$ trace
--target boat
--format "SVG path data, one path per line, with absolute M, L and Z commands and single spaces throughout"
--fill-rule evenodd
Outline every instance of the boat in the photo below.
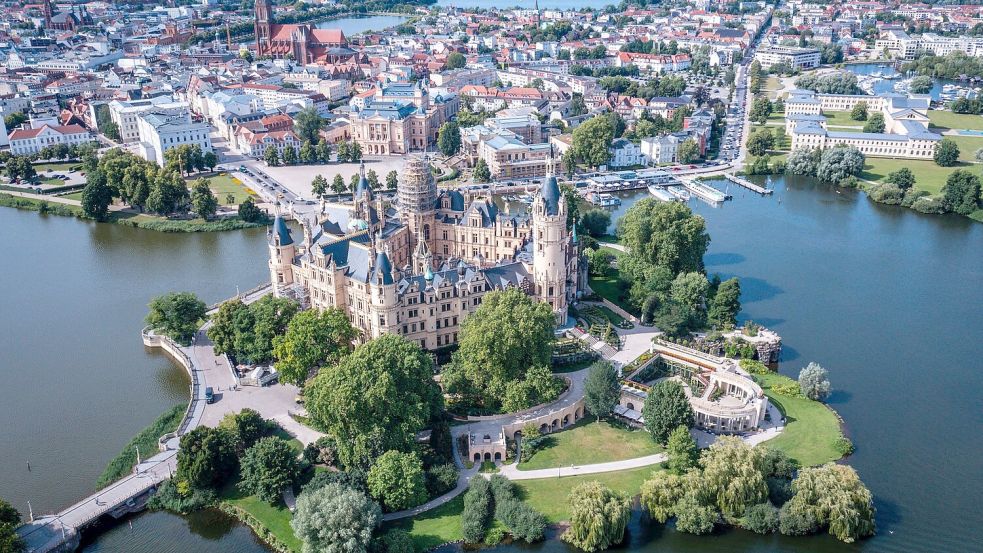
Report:
M 665 190 L 679 201 L 686 202 L 690 200 L 691 196 L 690 192 L 681 186 L 676 187 L 666 187 Z
M 611 207 L 620 205 L 621 201 L 619 198 L 610 194 L 593 192 L 587 198 L 592 205 L 603 207 Z
M 652 185 L 647 187 L 648 192 L 657 199 L 661 201 L 667 202 L 676 201 L 677 199 L 674 195 L 669 193 L 666 189 Z
M 532 204 L 534 200 L 533 196 L 529 194 L 524 194 L 517 197 L 516 200 L 521 203 L 528 205 Z

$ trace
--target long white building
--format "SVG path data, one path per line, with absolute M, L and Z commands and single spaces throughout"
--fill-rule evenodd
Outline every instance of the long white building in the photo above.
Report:
M 143 113 L 138 117 L 139 145 L 140 154 L 149 161 L 156 162 L 159 166 L 164 166 L 164 153 L 170 149 L 185 144 L 197 144 L 204 152 L 212 150 L 212 143 L 209 135 L 210 127 L 207 123 L 197 123 L 192 121 L 189 111 L 185 110 L 181 113 L 176 113 L 151 111 Z

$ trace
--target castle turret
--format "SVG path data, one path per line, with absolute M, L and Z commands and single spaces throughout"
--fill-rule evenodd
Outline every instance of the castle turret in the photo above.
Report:
M 370 275 L 370 282 L 372 297 L 371 309 L 372 313 L 372 318 L 370 326 L 374 338 L 386 333 L 396 333 L 398 324 L 397 318 L 398 304 L 394 271 L 386 251 L 379 251 L 375 258 L 375 262 Z
M 418 241 L 425 241 L 427 248 L 430 252 L 436 251 L 436 221 L 437 187 L 427 159 L 422 156 L 411 156 L 407 162 L 398 180 L 397 192 L 400 212 L 410 232 L 412 249 L 416 250 Z
M 268 241 L 270 258 L 269 264 L 274 295 L 280 297 L 284 289 L 294 282 L 293 267 L 292 263 L 296 253 L 296 247 L 289 228 L 283 218 L 278 213 L 268 234 Z
M 532 206 L 533 273 L 535 285 L 535 295 L 541 301 L 549 303 L 556 314 L 558 323 L 565 323 L 567 315 L 566 272 L 566 246 L 568 242 L 568 233 L 566 225 L 568 205 L 561 193 L 555 176 L 550 172 Z

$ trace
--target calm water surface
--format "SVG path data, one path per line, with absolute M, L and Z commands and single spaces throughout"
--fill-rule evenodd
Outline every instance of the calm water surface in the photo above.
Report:
M 983 434 L 981 338 L 983 291 L 983 226 L 962 218 L 925 216 L 805 182 L 776 180 L 777 194 L 765 199 L 731 186 L 735 199 L 719 209 L 693 202 L 692 207 L 706 218 L 712 241 L 706 260 L 708 271 L 742 278 L 744 317 L 781 332 L 786 346 L 780 371 L 793 376 L 810 360 L 828 367 L 835 390 L 830 403 L 841 413 L 859 450 L 849 459 L 876 496 L 879 536 L 848 546 L 825 536 L 806 538 L 763 537 L 732 529 L 711 537 L 689 537 L 634 516 L 625 550 L 694 552 L 701 551 L 817 552 L 850 551 L 981 551 L 983 518 L 977 505 L 983 494 Z M 231 294 L 236 284 L 248 288 L 265 278 L 263 233 L 167 235 L 2 209 L 0 223 L 8 238 L 0 248 L 6 271 L 0 273 L 5 308 L 0 314 L 5 341 L 0 390 L 0 457 L 0 494 L 24 509 L 26 500 L 54 509 L 87 491 L 107 460 L 136 432 L 170 404 L 186 399 L 184 376 L 161 356 L 144 352 L 136 335 L 149 298 L 171 289 L 192 289 L 212 301 Z M 263 551 L 247 529 L 211 512 L 189 518 L 157 513 L 142 515 L 91 540 L 84 551 Z M 573 551 L 557 540 L 531 547 L 497 547 L 497 551 L 530 550 L 545 553 Z M 25 458 L 31 457 L 34 472 L 26 473 Z
M 347 37 L 349 36 L 370 31 L 380 31 L 397 26 L 410 18 L 399 16 L 367 16 L 365 17 L 348 17 L 318 22 L 315 27 L 323 29 L 329 28 L 334 29 L 341 29 Z

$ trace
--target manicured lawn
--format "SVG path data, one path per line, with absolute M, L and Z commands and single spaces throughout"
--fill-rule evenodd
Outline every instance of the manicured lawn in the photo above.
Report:
M 915 160 L 867 157 L 864 169 L 859 178 L 877 182 L 883 179 L 890 173 L 904 167 L 909 168 L 914 174 L 916 181 L 915 188 L 925 190 L 934 195 L 939 193 L 949 174 L 960 168 L 978 171 L 980 166 L 968 163 L 961 163 L 953 167 L 940 167 L 932 160 Z
M 231 193 L 234 197 L 234 204 L 242 203 L 245 199 L 252 196 L 255 200 L 255 192 L 245 186 L 238 180 L 225 173 L 220 173 L 206 178 L 210 181 L 210 187 L 220 204 L 224 205 L 228 204 L 227 197 Z M 186 179 L 190 186 L 199 177 L 193 174 Z
M 953 140 L 958 146 L 960 151 L 959 160 L 969 162 L 976 162 L 975 152 L 983 147 L 983 136 L 946 135 L 946 138 Z
M 400 528 L 411 534 L 416 551 L 425 551 L 446 543 L 463 539 L 462 531 L 461 514 L 463 510 L 463 493 L 446 504 L 433 510 L 405 519 L 386 524 L 384 528 Z
M 569 520 L 570 516 L 568 500 L 568 496 L 572 488 L 586 481 L 597 481 L 613 490 L 633 496 L 638 494 L 642 483 L 657 469 L 657 465 L 622 471 L 570 477 L 515 481 L 519 497 L 531 506 L 544 514 L 553 523 Z
M 821 114 L 827 118 L 827 123 L 829 126 L 846 127 L 855 127 L 858 129 L 862 128 L 865 122 L 863 121 L 856 121 L 851 118 L 849 111 L 825 111 Z
M 836 440 L 842 436 L 838 419 L 835 413 L 824 404 L 801 397 L 790 397 L 772 392 L 772 386 L 784 382 L 792 382 L 790 378 L 777 374 L 754 375 L 772 403 L 785 413 L 787 422 L 784 431 L 777 437 L 766 442 L 765 445 L 782 450 L 805 466 L 813 466 L 836 460 L 841 457 L 835 447 Z
M 589 277 L 589 285 L 592 290 L 600 296 L 623 308 L 630 313 L 634 311 L 633 307 L 628 304 L 629 303 L 620 296 L 628 291 L 623 288 L 622 284 L 618 278 L 618 274 L 617 270 L 610 267 L 604 276 L 595 276 L 593 275 Z
M 615 258 L 619 258 L 624 252 L 615 249 L 607 246 L 601 246 L 597 249 Z
M 983 116 L 970 114 L 957 114 L 950 111 L 942 110 L 929 110 L 928 115 L 932 126 L 948 129 L 952 129 L 983 130 Z
M 779 78 L 770 74 L 762 85 L 762 92 L 766 92 L 770 100 L 774 100 L 777 96 L 777 92 L 781 87 L 781 83 Z
M 76 191 L 78 192 L 74 192 L 67 194 L 65 194 L 58 197 L 69 199 L 80 201 L 81 201 L 82 197 L 82 191 Z
M 520 470 L 528 470 L 600 463 L 642 457 L 662 452 L 663 448 L 652 439 L 651 434 L 643 430 L 630 431 L 612 425 L 606 421 L 597 422 L 592 418 L 586 418 L 571 428 L 549 435 L 547 439 L 549 445 L 522 462 L 519 466 Z
M 79 168 L 81 164 L 78 162 L 73 162 L 63 163 L 54 162 L 50 163 L 35 164 L 34 167 L 36 172 L 40 174 L 50 170 L 59 171 L 70 171 L 74 169 Z
M 281 427 L 277 427 L 273 434 L 275 436 L 287 441 L 289 446 L 293 449 L 298 456 L 303 453 L 304 446 L 302 442 L 292 436 Z
M 234 484 L 229 484 L 222 491 L 220 499 L 240 507 L 259 521 L 274 535 L 293 551 L 299 552 L 302 548 L 301 541 L 295 536 L 290 524 L 292 515 L 285 505 L 281 504 L 274 506 L 261 500 L 256 495 L 247 495 Z

